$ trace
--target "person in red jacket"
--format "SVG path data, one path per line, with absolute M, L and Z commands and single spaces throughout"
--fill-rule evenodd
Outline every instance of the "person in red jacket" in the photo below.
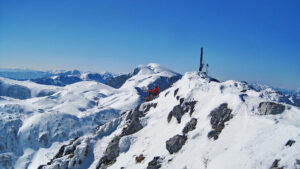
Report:
M 158 96 L 160 92 L 160 90 L 157 84 L 154 84 L 154 89 L 152 89 L 148 90 L 149 94 L 149 96 L 145 99 L 148 101 L 149 101 Z

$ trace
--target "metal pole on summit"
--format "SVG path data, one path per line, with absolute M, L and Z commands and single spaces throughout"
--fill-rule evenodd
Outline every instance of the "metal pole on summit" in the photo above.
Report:
M 199 71 L 202 72 L 203 66 L 203 48 L 201 48 L 200 59 L 200 66 Z

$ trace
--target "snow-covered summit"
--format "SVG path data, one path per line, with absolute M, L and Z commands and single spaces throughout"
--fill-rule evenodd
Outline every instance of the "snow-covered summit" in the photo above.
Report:
M 136 68 L 134 72 L 135 72 L 135 74 L 141 75 L 145 75 L 156 74 L 161 76 L 170 77 L 179 75 L 179 74 L 159 64 L 155 63 L 151 63 L 145 66 L 143 65 L 140 65 Z
M 223 82 L 218 82 L 207 75 L 196 72 L 188 72 L 179 80 L 160 94 L 158 98 L 150 102 L 144 103 L 103 125 L 96 128 L 94 134 L 82 136 L 62 146 L 53 158 L 44 163 L 39 168 L 88 168 L 92 169 L 117 168 L 125 168 L 136 169 L 145 168 L 196 169 L 200 168 L 215 169 L 229 168 L 233 169 L 274 168 L 299 168 L 300 144 L 300 109 L 291 105 L 280 102 L 280 94 L 265 90 L 257 91 L 250 88 L 248 84 L 232 80 Z

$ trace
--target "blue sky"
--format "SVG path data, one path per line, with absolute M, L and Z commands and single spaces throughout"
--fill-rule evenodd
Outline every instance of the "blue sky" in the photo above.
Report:
M 180 73 L 197 70 L 199 65 L 199 59 L 200 47 L 204 47 L 205 62 L 210 64 L 209 73 L 213 76 L 222 80 L 234 79 L 262 83 L 276 87 L 291 89 L 300 89 L 300 0 L 231 0 L 227 1 L 219 0 L 178 1 L 174 0 L 105 0 L 101 1 L 89 0 L 0 0 L 0 68 L 26 68 L 42 70 L 55 69 L 76 69 L 93 71 L 130 72 L 138 65 L 153 62 L 161 64 Z

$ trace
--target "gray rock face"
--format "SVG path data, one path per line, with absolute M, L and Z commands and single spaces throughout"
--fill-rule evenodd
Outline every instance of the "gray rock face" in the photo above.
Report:
M 192 118 L 186 125 L 183 130 L 184 135 L 185 134 L 189 132 L 190 131 L 194 130 L 196 127 L 197 123 L 197 119 L 196 118 Z
M 180 105 L 176 105 L 170 113 L 169 112 L 168 118 L 168 122 L 170 122 L 173 115 L 175 118 L 176 118 L 178 123 L 182 122 L 181 121 L 182 116 L 184 113 L 183 109 Z
M 211 119 L 210 124 L 211 122 L 212 127 L 214 130 L 208 133 L 208 137 L 210 138 L 214 138 L 216 140 L 221 132 L 225 126 L 225 124 L 224 123 L 228 121 L 233 117 L 231 113 L 232 111 L 231 109 L 227 108 L 228 104 L 226 103 L 224 103 L 219 106 L 219 107 L 215 109 L 210 113 Z
M 285 106 L 284 105 L 271 102 L 261 102 L 259 105 L 259 111 L 260 115 L 267 115 L 271 114 L 273 115 L 280 114 L 285 110 Z
M 162 159 L 158 156 L 157 156 L 153 158 L 153 160 L 148 163 L 147 169 L 157 169 L 161 168 L 161 163 Z
M 79 138 L 79 137 L 72 141 L 67 145 L 63 145 L 59 150 L 58 152 L 47 164 L 38 166 L 38 169 L 49 168 L 54 168 L 57 166 L 60 168 L 78 168 L 82 165 L 90 165 L 93 161 L 86 157 L 91 156 L 92 152 L 90 148 L 90 143 L 88 139 L 84 139 L 83 137 Z M 67 161 L 63 160 L 61 159 L 68 159 Z
M 117 136 L 109 143 L 108 147 L 107 147 L 103 157 L 100 160 L 96 167 L 97 169 L 102 168 L 104 167 L 102 166 L 108 165 L 114 163 L 119 154 L 120 151 L 119 146 L 119 142 L 121 137 L 119 136 Z
M 178 123 L 182 122 L 181 121 L 182 116 L 187 112 L 191 112 L 190 113 L 191 116 L 194 111 L 194 108 L 197 102 L 196 101 L 192 101 L 183 103 L 183 102 L 181 98 L 180 105 L 176 105 L 170 113 L 169 113 L 167 121 L 170 122 L 173 116 L 174 117 L 176 118 Z
M 129 120 L 129 123 L 127 127 L 123 128 L 123 130 L 121 136 L 124 136 L 133 134 L 142 129 L 143 127 L 140 122 L 139 118 L 145 116 L 145 115 L 152 107 L 156 108 L 157 104 L 158 103 L 151 103 L 147 104 L 143 104 L 138 106 L 132 111 L 127 115 L 126 120 Z M 142 111 L 140 109 L 141 107 Z
M 173 137 L 168 140 L 167 140 L 166 144 L 166 148 L 169 152 L 171 154 L 178 152 L 182 147 L 185 143 L 187 139 L 187 137 L 185 136 L 179 135 L 177 135 Z
M 143 127 L 140 122 L 139 118 L 136 117 L 132 119 L 127 127 L 123 128 L 122 134 L 121 135 L 123 136 L 130 135 L 134 133 L 135 133 L 143 128 Z
M 17 85 L 6 84 L 1 81 L 0 82 L 0 96 L 4 96 L 11 97 L 17 99 L 27 99 L 31 97 L 31 90 L 28 88 L 23 86 Z

